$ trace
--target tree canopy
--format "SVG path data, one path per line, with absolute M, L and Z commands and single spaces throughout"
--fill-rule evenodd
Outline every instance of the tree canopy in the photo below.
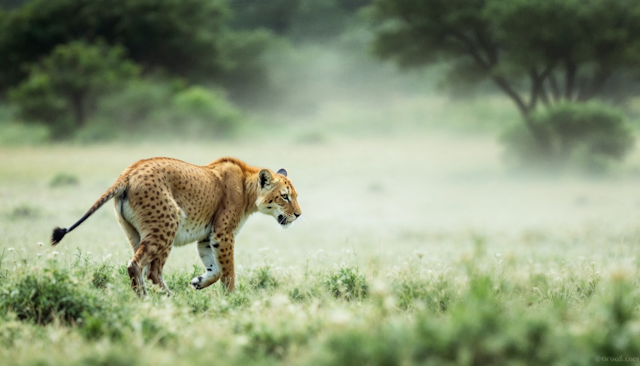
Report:
M 128 56 L 147 71 L 161 68 L 175 74 L 191 78 L 214 74 L 224 67 L 225 55 L 221 45 L 224 40 L 227 22 L 230 14 L 224 2 L 216 0 L 207 1 L 199 0 L 104 0 L 100 1 L 86 0 L 32 0 L 20 8 L 0 14 L 0 93 L 16 85 L 28 75 L 24 64 L 35 63 L 48 54 L 58 45 L 77 40 L 92 42 L 99 39 L 113 45 L 119 44 L 125 48 Z
M 138 66 L 125 59 L 122 47 L 109 47 L 104 44 L 90 45 L 80 41 L 74 41 L 57 47 L 37 64 L 30 67 L 28 78 L 10 92 L 10 97 L 18 105 L 21 116 L 27 120 L 41 122 L 51 126 L 55 138 L 63 137 L 76 127 L 84 127 L 90 112 L 94 110 L 98 97 L 120 86 L 127 80 L 136 76 L 139 72 Z
M 231 25 L 240 29 L 252 29 L 263 28 L 296 41 L 301 40 L 313 40 L 330 39 L 338 35 L 345 30 L 350 17 L 358 10 L 370 4 L 371 0 L 235 0 L 231 0 L 230 5 L 235 15 Z
M 528 117 L 541 104 L 550 105 L 568 101 L 581 102 L 589 100 L 600 94 L 608 81 L 615 73 L 624 72 L 634 73 L 640 71 L 640 2 L 633 0 L 435 0 L 374 0 L 374 13 L 380 22 L 373 47 L 379 57 L 397 62 L 401 67 L 410 68 L 439 63 L 445 61 L 452 65 L 447 76 L 448 81 L 472 85 L 484 80 L 490 80 L 515 103 L 532 133 L 544 144 L 540 135 Z

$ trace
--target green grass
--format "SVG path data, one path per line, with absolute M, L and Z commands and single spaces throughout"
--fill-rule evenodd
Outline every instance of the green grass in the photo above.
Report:
M 596 363 L 596 357 L 640 357 L 640 250 L 637 227 L 640 211 L 635 198 L 640 181 L 632 166 L 640 160 L 637 154 L 630 160 L 631 168 L 605 179 L 562 178 L 509 176 L 502 170 L 495 141 L 481 137 L 455 138 L 433 135 L 398 139 L 363 139 L 304 144 L 293 142 L 222 142 L 208 145 L 178 144 L 16 147 L 0 149 L 0 360 L 16 365 L 266 365 L 277 364 L 294 365 L 586 365 Z M 126 265 L 132 254 L 108 204 L 52 248 L 48 242 L 53 227 L 73 224 L 129 163 L 148 156 L 174 156 L 200 165 L 224 155 L 237 156 L 255 165 L 287 169 L 298 191 L 303 222 L 282 231 L 271 217 L 255 216 L 248 221 L 235 246 L 236 291 L 229 294 L 218 284 L 197 292 L 187 285 L 203 269 L 194 246 L 173 249 L 165 269 L 165 279 L 174 295 L 170 298 L 149 284 L 149 297 L 139 300 L 130 288 Z
M 132 365 L 171 364 L 208 364 L 213 356 L 221 364 L 301 364 L 318 365 L 527 364 L 592 364 L 597 356 L 607 357 L 632 356 L 640 353 L 638 305 L 640 301 L 637 271 L 618 270 L 606 278 L 588 268 L 567 268 L 559 279 L 543 279 L 534 275 L 526 279 L 510 276 L 514 271 L 523 272 L 515 265 L 503 265 L 504 276 L 480 268 L 495 265 L 495 258 L 471 252 L 454 270 L 432 275 L 416 256 L 405 269 L 384 276 L 372 274 L 370 268 L 332 267 L 301 275 L 294 273 L 272 274 L 268 266 L 239 272 L 237 291 L 226 295 L 219 285 L 197 292 L 186 285 L 193 272 L 179 271 L 168 275 L 175 296 L 168 298 L 155 287 L 144 301 L 135 297 L 122 270 L 107 261 L 95 260 L 78 253 L 70 264 L 54 254 L 25 260 L 14 250 L 6 253 L 0 284 L 0 355 L 17 365 L 120 364 Z M 372 283 L 366 296 L 354 297 L 337 296 L 332 284 L 336 278 Z M 257 286 L 256 277 L 267 276 L 279 286 Z M 310 290 L 303 299 L 289 296 L 301 286 Z

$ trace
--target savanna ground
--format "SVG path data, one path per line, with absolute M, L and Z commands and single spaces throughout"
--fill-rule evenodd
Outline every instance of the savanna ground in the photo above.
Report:
M 592 364 L 601 361 L 640 362 L 639 279 L 640 155 L 638 151 L 607 177 L 545 176 L 508 172 L 494 133 L 451 134 L 459 120 L 462 126 L 515 115 L 503 100 L 461 104 L 433 99 L 403 102 L 385 111 L 354 112 L 338 104 L 317 113 L 317 119 L 293 130 L 283 123 L 268 135 L 230 141 L 90 145 L 54 145 L 0 148 L 0 363 L 15 365 L 234 365 L 241 364 L 374 365 Z M 170 156 L 201 165 L 227 154 L 256 165 L 276 169 L 286 167 L 298 191 L 303 217 L 291 229 L 281 230 L 273 219 L 255 214 L 244 228 L 236 243 L 237 291 L 227 295 L 218 284 L 198 292 L 188 286 L 188 281 L 202 270 L 194 245 L 173 249 L 164 275 L 175 296 L 169 298 L 154 290 L 142 301 L 131 292 L 125 266 L 132 254 L 108 204 L 53 248 L 48 244 L 52 227 L 72 225 L 132 161 L 153 156 Z M 446 114 L 450 132 L 414 128 L 412 120 L 437 122 Z M 396 128 L 387 121 L 404 121 L 404 128 Z

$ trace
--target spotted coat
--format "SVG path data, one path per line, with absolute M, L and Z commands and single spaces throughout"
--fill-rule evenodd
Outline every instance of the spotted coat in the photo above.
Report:
M 297 201 L 297 192 L 287 176 L 287 171 L 282 169 L 275 173 L 271 170 L 252 167 L 237 159 L 227 157 L 215 161 L 205 166 L 198 166 L 170 158 L 155 158 L 138 161 L 124 170 L 114 183 L 77 223 L 67 229 L 55 228 L 51 244 L 56 245 L 64 235 L 75 228 L 110 199 L 114 197 L 116 216 L 133 250 L 133 257 L 127 266 L 132 288 L 140 295 L 146 295 L 144 276 L 170 294 L 169 290 L 163 279 L 163 268 L 172 247 L 196 242 L 199 255 L 205 267 L 205 272 L 192 280 L 190 284 L 197 289 L 205 288 L 220 279 L 228 291 L 234 291 L 234 254 L 235 237 L 248 217 L 255 212 L 261 212 L 274 217 L 282 227 L 287 227 L 302 214 Z

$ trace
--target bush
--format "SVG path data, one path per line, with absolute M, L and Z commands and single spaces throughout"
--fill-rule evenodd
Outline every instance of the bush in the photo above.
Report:
M 58 321 L 63 325 L 77 326 L 78 331 L 85 339 L 98 339 L 104 336 L 115 340 L 121 338 L 125 332 L 131 331 L 133 310 L 128 307 L 129 303 L 118 299 L 117 293 L 106 290 L 107 284 L 113 281 L 114 267 L 108 263 L 97 263 L 78 252 L 70 268 L 54 262 L 48 263 L 46 268 L 26 268 L 0 282 L 0 319 L 14 318 L 20 321 L 41 325 L 45 325 Z M 129 296 L 130 292 L 125 292 L 125 296 Z
M 19 117 L 28 122 L 38 122 L 48 125 L 51 129 L 54 138 L 65 138 L 72 134 L 76 128 L 85 126 L 100 97 L 122 85 L 126 79 L 136 76 L 139 71 L 137 66 L 124 58 L 124 49 L 120 47 L 109 47 L 101 43 L 93 45 L 77 41 L 58 46 L 37 65 L 31 66 L 28 78 L 10 92 L 10 98 L 17 104 Z
M 87 126 L 96 133 L 82 132 L 77 136 L 85 141 L 93 141 L 117 136 L 112 135 L 118 131 L 138 137 L 185 137 L 198 139 L 209 138 L 222 138 L 231 136 L 243 122 L 242 114 L 220 93 L 197 86 L 185 88 L 184 83 L 179 80 L 170 81 L 149 79 L 150 80 L 137 80 L 131 83 L 123 91 L 106 96 L 98 106 L 93 127 Z M 102 129 L 111 131 L 112 136 L 102 133 L 97 133 Z
M 11 122 L 9 123 L 0 123 L 0 146 L 27 145 L 40 145 L 50 139 L 50 131 L 46 126 L 15 122 Z
M 76 186 L 79 184 L 79 180 L 77 176 L 72 174 L 66 173 L 57 173 L 51 180 L 49 184 L 50 187 Z
M 543 150 L 537 145 L 533 137 L 523 124 L 514 127 L 504 133 L 501 139 L 507 149 L 507 156 L 511 159 L 510 163 L 525 167 L 534 166 L 559 169 L 574 168 L 588 172 L 603 172 L 609 167 L 611 162 L 622 160 L 630 151 L 635 143 L 630 125 L 626 120 L 622 113 L 615 109 L 599 103 L 592 102 L 583 104 L 571 103 L 560 104 L 542 112 L 532 115 L 532 123 L 538 127 L 543 137 L 548 142 L 548 148 Z
M 127 134 L 135 136 L 152 133 L 158 136 L 158 131 L 166 129 L 165 120 L 170 120 L 167 115 L 172 108 L 174 97 L 178 88 L 184 88 L 179 82 L 172 83 L 167 81 L 163 81 L 152 79 L 138 79 L 128 82 L 126 87 L 116 93 L 112 93 L 104 97 L 97 106 L 94 121 L 87 131 L 81 131 L 76 137 L 83 142 L 89 142 L 112 139 Z M 110 130 L 111 132 L 104 133 L 100 130 Z
M 9 218 L 13 220 L 28 219 L 33 219 L 39 217 L 40 213 L 39 209 L 27 204 L 21 204 L 15 207 L 14 207 L 10 214 L 9 213 Z
M 97 1 L 89 0 L 31 0 L 24 7 L 3 14 L 0 24 L 0 73 L 0 92 L 21 83 L 25 77 L 22 66 L 39 60 L 58 46 L 70 41 L 102 39 L 110 45 L 121 45 L 135 62 L 148 71 L 163 69 L 172 74 L 187 76 L 192 80 L 200 80 L 204 77 L 211 77 L 222 71 L 227 60 L 221 41 L 228 31 L 225 25 L 230 15 L 226 4 L 220 1 L 198 0 L 132 0 L 128 1 L 114 0 Z
M 93 314 L 100 311 L 100 301 L 82 286 L 78 286 L 77 281 L 67 270 L 55 268 L 49 268 L 42 270 L 34 270 L 12 278 L 14 281 L 7 281 L 2 283 L 0 302 L 0 315 L 9 312 L 15 313 L 17 318 L 39 324 L 48 324 L 59 318 L 63 323 L 70 324 L 76 323 L 85 314 Z
M 190 125 L 197 130 L 196 135 L 203 133 L 207 136 L 218 137 L 226 137 L 231 134 L 241 119 L 241 113 L 234 107 L 220 94 L 210 90 L 197 86 L 193 86 L 177 94 L 174 99 L 175 115 L 176 120 L 174 126 L 181 126 Z
M 583 337 L 589 349 L 593 350 L 596 355 L 616 358 L 622 355 L 636 355 L 640 353 L 640 339 L 638 335 L 638 307 L 640 303 L 640 294 L 636 281 L 621 270 L 612 276 L 613 280 L 605 291 L 601 300 L 601 323 L 590 329 L 593 331 Z
M 17 117 L 28 123 L 36 122 L 49 127 L 50 137 L 59 138 L 72 133 L 73 125 L 70 115 L 67 113 L 65 100 L 59 95 L 56 92 L 52 78 L 48 74 L 33 72 L 27 80 L 14 89 L 10 91 L 9 97 L 18 107 Z

